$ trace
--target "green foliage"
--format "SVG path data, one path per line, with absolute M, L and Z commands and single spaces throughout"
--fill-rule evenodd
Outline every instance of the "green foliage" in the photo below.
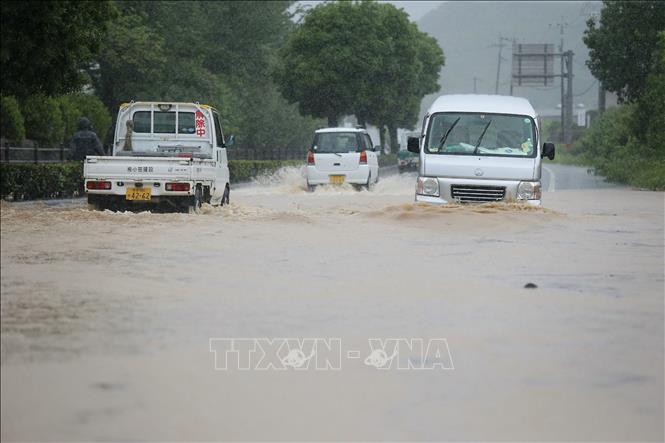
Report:
M 71 162 L 69 163 L 43 164 L 10 164 L 4 163 L 0 164 L 0 197 L 4 198 L 11 195 L 14 200 L 23 200 L 74 196 L 83 187 L 83 162 Z
M 601 14 L 600 26 L 596 27 L 595 22 L 590 20 L 585 42 L 591 50 L 590 66 L 594 75 L 603 81 L 607 89 L 617 92 L 621 97 L 630 100 L 630 104 L 610 109 L 594 121 L 583 137 L 574 145 L 572 153 L 582 163 L 593 165 L 598 173 L 613 181 L 653 189 L 665 189 L 665 102 L 665 5 L 655 2 L 606 2 Z
M 401 151 L 398 153 L 393 153 L 389 154 L 381 153 L 378 157 L 378 162 L 380 167 L 387 166 L 393 166 L 397 164 L 397 160 L 400 153 L 405 151 Z M 409 154 L 416 155 L 416 154 L 409 153 Z
M 115 16 L 115 7 L 107 0 L 81 2 L 72 0 L 43 2 L 39 1 L 3 1 L 1 5 L 1 19 L 2 37 L 0 55 L 0 63 L 3 68 L 1 87 L 2 95 L 13 95 L 21 99 L 33 94 L 55 95 L 77 90 L 87 81 L 80 71 L 91 63 L 98 49 L 107 21 Z
M 0 134 L 4 137 L 13 142 L 19 144 L 25 137 L 25 132 L 24 119 L 21 113 L 18 102 L 15 97 L 10 96 L 6 97 L 2 96 L 0 104 Z
M 593 75 L 601 81 L 606 89 L 617 93 L 620 99 L 634 100 L 646 90 L 647 79 L 656 62 L 654 54 L 658 40 L 658 34 L 665 29 L 665 3 L 654 1 L 605 1 L 598 24 L 592 17 L 587 23 L 588 28 L 585 33 L 584 42 L 590 48 L 588 65 Z
M 279 46 L 293 25 L 287 13 L 289 1 L 258 2 L 154 2 L 135 1 L 117 3 L 122 16 L 111 24 L 102 44 L 99 60 L 100 70 L 90 72 L 95 89 L 109 109 L 116 110 L 120 103 L 135 100 L 199 101 L 213 106 L 219 110 L 225 134 L 236 134 L 238 147 L 258 148 L 274 146 L 285 147 L 309 143 L 313 129 L 320 123 L 313 119 L 299 115 L 297 108 L 287 103 L 279 94 L 269 75 Z
M 298 166 L 303 164 L 303 161 L 299 160 L 286 160 L 282 161 L 272 160 L 229 160 L 230 180 L 232 184 L 239 182 L 248 181 L 257 176 L 274 172 L 283 167 L 288 166 Z
M 63 120 L 62 113 L 57 99 L 40 94 L 27 97 L 22 104 L 22 112 L 25 118 L 26 138 L 34 140 L 45 146 L 55 146 L 59 144 L 63 141 L 65 126 Z
M 419 31 L 414 23 L 410 22 L 407 14 L 390 4 L 373 2 L 335 2 L 321 4 L 309 11 L 279 52 L 280 58 L 274 70 L 274 77 L 282 94 L 292 103 L 298 103 L 301 112 L 320 118 L 328 118 L 328 125 L 336 125 L 339 116 L 354 113 L 361 123 L 369 122 L 381 128 L 388 125 L 396 145 L 396 130 L 398 126 L 411 127 L 416 123 L 422 96 L 438 90 L 438 73 L 444 62 L 442 50 L 434 39 Z
M 566 163 L 589 165 L 595 167 L 596 173 L 604 176 L 611 181 L 652 189 L 665 189 L 665 156 L 661 147 L 659 152 L 653 148 L 652 141 L 641 136 L 634 135 L 635 119 L 638 107 L 633 104 L 612 108 L 608 110 L 598 118 L 581 138 L 574 144 L 570 154 L 563 159 Z
M 85 117 L 91 121 L 93 129 L 102 141 L 106 133 L 111 124 L 112 120 L 110 113 L 98 97 L 87 94 L 73 94 L 66 97 L 78 111 L 78 118 Z
M 81 116 L 79 111 L 76 105 L 69 95 L 66 95 L 58 97 L 58 103 L 60 107 L 64 127 L 63 138 L 63 142 L 70 140 L 77 128 L 78 121 Z

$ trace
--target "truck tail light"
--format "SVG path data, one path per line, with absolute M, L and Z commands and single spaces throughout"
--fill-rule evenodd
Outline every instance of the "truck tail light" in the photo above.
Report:
M 165 190 L 168 191 L 174 191 L 185 192 L 190 190 L 190 184 L 188 183 L 166 183 L 165 186 Z
M 193 158 L 193 154 L 191 153 L 179 153 L 175 155 L 177 156 L 175 157 L 186 158 Z
M 109 181 L 87 181 L 86 186 L 87 190 L 110 190 L 112 186 L 111 182 Z
M 314 153 L 312 151 L 308 151 L 307 158 L 307 164 L 310 165 L 314 165 L 315 163 Z
M 359 164 L 367 164 L 367 155 L 366 151 L 361 151 L 359 159 Z

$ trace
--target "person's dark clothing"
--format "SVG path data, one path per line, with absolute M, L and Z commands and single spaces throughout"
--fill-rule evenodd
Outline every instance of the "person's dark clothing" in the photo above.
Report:
M 84 160 L 87 155 L 97 155 L 101 156 L 105 155 L 102 145 L 97 135 L 92 129 L 90 121 L 84 117 L 79 120 L 77 129 L 70 142 L 70 146 L 71 158 L 74 160 Z

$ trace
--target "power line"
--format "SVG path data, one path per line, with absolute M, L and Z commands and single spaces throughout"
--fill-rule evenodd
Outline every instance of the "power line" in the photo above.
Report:
M 575 97 L 578 97 L 584 95 L 592 89 L 598 82 L 598 80 L 594 80 L 583 92 L 576 94 L 572 95 Z

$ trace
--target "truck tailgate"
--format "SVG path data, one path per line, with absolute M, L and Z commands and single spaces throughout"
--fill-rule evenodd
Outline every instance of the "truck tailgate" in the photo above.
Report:
M 84 176 L 87 178 L 110 179 L 143 179 L 147 178 L 156 179 L 190 180 L 192 172 L 192 161 L 186 158 L 168 157 L 135 157 L 87 156 L 84 166 Z

